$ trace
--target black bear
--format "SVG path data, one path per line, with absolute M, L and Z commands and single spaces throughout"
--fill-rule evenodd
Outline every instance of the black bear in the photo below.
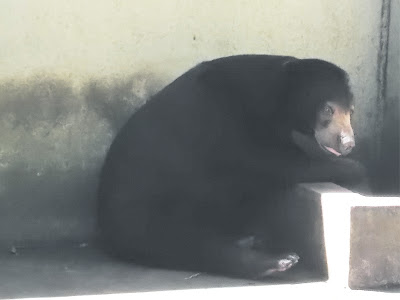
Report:
M 358 163 L 345 157 L 355 145 L 351 119 L 354 106 L 346 72 L 332 63 L 316 59 L 299 59 L 292 57 L 260 55 L 240 55 L 203 62 L 182 75 L 154 96 L 131 117 L 116 137 L 110 148 L 102 170 L 99 189 L 99 223 L 105 247 L 112 253 L 121 258 L 160 267 L 201 271 L 241 277 L 261 277 L 291 268 L 300 258 L 294 253 L 275 253 L 264 248 L 258 248 L 248 229 L 260 218 L 267 219 L 273 213 L 277 192 L 287 189 L 300 182 L 332 182 L 349 186 L 356 185 L 364 180 L 365 169 Z

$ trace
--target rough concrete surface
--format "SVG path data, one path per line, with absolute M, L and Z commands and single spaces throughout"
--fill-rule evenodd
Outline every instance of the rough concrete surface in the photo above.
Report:
M 400 286 L 400 242 L 399 238 L 400 226 L 400 206 L 387 206 L 383 207 L 353 207 L 351 211 L 351 236 L 350 263 L 349 285 L 354 288 L 369 288 L 391 286 Z
M 115 260 L 107 256 L 99 250 L 92 246 L 84 247 L 75 247 L 66 246 L 62 247 L 27 249 L 14 249 L 13 253 L 3 251 L 0 256 L 0 299 L 9 298 L 44 297 L 120 293 L 157 291 L 202 288 L 265 285 L 270 285 L 309 282 L 315 282 L 318 278 L 300 268 L 295 271 L 284 280 L 276 278 L 265 282 L 227 278 L 192 272 L 184 272 L 153 269 Z
M 160 83 L 157 76 L 144 72 L 139 74 L 111 79 L 90 79 L 79 87 L 74 86 L 73 81 L 54 76 L 40 76 L 27 79 L 12 79 L 0 83 L 0 134 L 2 141 L 0 149 L 0 240 L 7 241 L 80 239 L 85 236 L 93 235 L 95 230 L 96 194 L 98 173 L 107 150 L 113 137 L 129 116 L 154 93 L 160 89 Z
M 381 139 L 381 157 L 378 162 L 379 165 L 377 175 L 375 178 L 377 185 L 381 187 L 379 193 L 384 194 L 400 194 L 400 188 L 399 174 L 400 164 L 400 144 L 399 140 L 400 136 L 400 125 L 399 121 L 400 105 L 399 107 L 400 99 L 400 22 L 400 1 L 391 1 L 388 53 L 387 70 L 386 85 L 385 90 L 386 96 L 384 105 L 383 124 Z
M 329 282 L 339 287 L 349 287 L 353 289 L 382 289 L 394 287 L 400 288 L 400 244 L 398 238 L 399 233 L 400 197 L 368 197 L 360 195 L 330 183 L 315 183 L 313 184 L 302 184 L 297 188 L 296 210 L 301 216 L 309 212 L 305 221 L 300 217 L 291 218 L 292 227 L 296 229 L 295 233 L 297 244 L 300 250 L 305 253 L 304 259 L 308 264 L 312 263 L 321 274 L 326 274 Z
M 277 279 L 263 282 L 240 280 L 187 272 L 181 272 L 151 269 L 131 264 L 126 264 L 111 259 L 95 248 L 90 247 L 78 248 L 67 247 L 48 249 L 23 249 L 14 254 L 4 252 L 0 253 L 0 299 L 17 299 L 21 298 L 44 299 L 74 299 L 78 300 L 99 299 L 205 299 L 237 298 L 266 299 L 363 299 L 398 299 L 398 295 L 386 292 L 354 291 L 347 289 L 339 289 L 324 282 L 318 281 L 312 274 L 299 270 L 295 272 L 286 281 Z M 68 298 L 73 295 L 77 298 Z

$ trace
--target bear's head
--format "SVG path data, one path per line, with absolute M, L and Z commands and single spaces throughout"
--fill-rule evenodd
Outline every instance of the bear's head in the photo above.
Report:
M 314 138 L 321 148 L 328 153 L 337 156 L 348 155 L 355 146 L 354 132 L 351 123 L 351 117 L 354 111 L 353 97 L 349 85 L 348 75 L 345 71 L 333 64 L 322 60 L 313 59 L 290 60 L 285 66 L 286 74 L 286 104 L 288 117 L 290 121 L 292 129 Z

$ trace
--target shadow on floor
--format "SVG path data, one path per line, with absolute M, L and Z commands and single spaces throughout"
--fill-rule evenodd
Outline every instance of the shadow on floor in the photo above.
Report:
M 250 286 L 259 285 L 271 285 L 293 283 L 312 282 L 320 280 L 314 275 L 301 269 L 301 267 L 294 268 L 292 272 L 288 273 L 285 279 L 275 278 L 264 282 L 234 279 L 195 273 L 154 269 L 118 261 L 109 257 L 96 247 L 84 244 L 76 247 L 56 247 L 16 249 L 1 251 L 0 256 L 0 299 L 10 298 L 72 296 L 138 292 L 201 288 Z

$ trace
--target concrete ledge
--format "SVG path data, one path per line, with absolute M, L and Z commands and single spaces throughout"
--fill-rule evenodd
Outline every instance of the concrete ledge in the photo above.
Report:
M 365 289 L 382 288 L 400 285 L 400 197 L 366 197 L 330 183 L 315 183 L 313 184 L 300 184 L 296 192 L 298 204 L 303 209 L 299 213 L 309 210 L 311 211 L 311 219 L 308 224 L 298 223 L 303 229 L 298 232 L 304 240 L 302 249 L 306 254 L 306 263 L 317 266 L 321 272 L 327 275 L 328 282 L 354 289 Z M 302 219 L 293 219 L 294 225 Z

